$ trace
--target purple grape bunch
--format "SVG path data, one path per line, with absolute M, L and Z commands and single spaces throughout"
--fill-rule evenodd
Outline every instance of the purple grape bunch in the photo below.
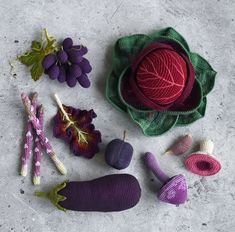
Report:
M 82 87 L 87 88 L 90 86 L 90 82 L 88 78 L 87 74 L 91 72 L 92 68 L 88 60 L 83 57 L 88 51 L 87 48 L 81 45 L 73 45 L 73 42 L 71 38 L 66 38 L 62 43 L 62 48 L 56 53 L 51 53 L 46 56 L 45 57 L 42 62 L 42 65 L 46 74 L 53 80 L 57 79 L 61 83 L 66 82 L 69 87 L 74 87 L 78 82 Z

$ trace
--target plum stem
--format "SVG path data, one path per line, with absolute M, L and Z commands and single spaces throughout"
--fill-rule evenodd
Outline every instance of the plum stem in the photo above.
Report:
M 148 152 L 146 153 L 145 154 L 145 161 L 147 166 L 153 173 L 162 183 L 166 183 L 169 179 L 169 177 L 161 170 L 159 165 L 155 157 L 152 153 Z
M 125 141 L 126 137 L 126 130 L 124 130 L 123 135 L 123 141 Z

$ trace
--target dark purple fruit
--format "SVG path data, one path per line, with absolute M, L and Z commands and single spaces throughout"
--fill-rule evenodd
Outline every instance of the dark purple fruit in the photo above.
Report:
M 55 63 L 57 59 L 55 54 L 47 54 L 49 55 L 45 56 L 42 62 L 42 67 L 43 65 L 44 70 L 48 69 Z
M 82 74 L 82 71 L 80 67 L 76 64 L 72 64 L 69 68 L 69 72 L 70 76 L 76 79 L 78 77 Z
M 77 46 L 73 46 L 72 49 L 76 49 L 76 50 L 80 52 L 78 53 L 82 56 L 85 55 L 88 51 L 87 47 L 85 47 L 81 45 L 75 45 Z
M 70 50 L 69 49 L 67 53 L 68 55 L 69 61 L 73 63 L 77 64 L 81 62 L 83 58 L 79 53 L 78 51 L 71 49 Z
M 83 88 L 87 88 L 90 87 L 90 82 L 86 74 L 81 74 L 77 79 L 79 83 Z
M 138 180 L 134 176 L 127 174 L 115 174 L 111 175 L 105 176 L 92 180 L 88 181 L 81 181 L 65 182 L 61 184 L 56 186 L 52 189 L 50 193 L 40 192 L 35 192 L 35 195 L 39 197 L 46 197 L 51 200 L 54 205 L 58 208 L 62 210 L 89 211 L 110 212 L 119 211 L 125 210 L 134 207 L 138 203 L 141 196 L 141 189 Z
M 60 65 L 59 72 L 58 80 L 61 84 L 62 83 L 66 81 L 66 69 L 64 65 L 62 65 L 61 67 Z
M 92 69 L 92 68 L 89 62 L 86 58 L 82 58 L 84 59 L 79 63 L 79 65 L 81 68 L 83 73 L 85 74 L 86 73 L 90 73 Z
M 63 64 L 64 62 L 65 64 L 68 60 L 68 56 L 67 54 L 64 50 L 60 50 L 57 54 L 58 61 Z
M 71 48 L 73 44 L 73 40 L 71 38 L 67 38 L 65 39 L 64 40 L 62 44 L 64 49 L 65 50 Z
M 107 146 L 105 152 L 105 157 L 106 163 L 112 167 L 120 170 L 125 168 L 128 167 L 131 161 L 133 153 L 133 149 L 132 145 L 124 141 L 124 138 L 123 140 L 119 139 L 113 139 Z M 125 138 L 125 133 L 124 136 Z
M 58 78 L 60 71 L 59 67 L 58 66 L 54 64 L 54 65 L 49 68 L 47 72 L 49 77 L 50 77 L 50 79 L 54 80 Z
M 68 74 L 66 81 L 68 86 L 71 87 L 71 88 L 76 86 L 77 80 L 76 78 L 69 75 Z

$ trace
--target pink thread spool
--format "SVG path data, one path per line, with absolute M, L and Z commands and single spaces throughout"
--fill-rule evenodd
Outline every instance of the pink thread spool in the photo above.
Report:
M 212 154 L 214 147 L 214 143 L 210 140 L 205 140 L 201 142 L 199 151 L 191 154 L 185 161 L 185 165 L 188 170 L 196 174 L 203 176 L 208 176 L 213 175 L 219 172 L 221 168 L 221 164 L 220 163 Z

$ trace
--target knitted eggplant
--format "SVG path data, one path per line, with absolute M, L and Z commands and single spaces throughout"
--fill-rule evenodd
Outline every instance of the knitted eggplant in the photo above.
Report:
M 120 211 L 128 209 L 133 207 L 137 204 L 139 200 L 141 195 L 141 191 L 140 186 L 138 180 L 134 176 L 127 174 L 114 174 L 101 177 L 93 180 L 87 181 L 82 181 L 64 182 L 60 184 L 54 188 L 49 193 L 41 192 L 35 192 L 35 195 L 41 197 L 45 197 L 51 200 L 52 203 L 59 209 L 64 211 L 68 210 L 83 211 L 98 211 L 103 212 Z

